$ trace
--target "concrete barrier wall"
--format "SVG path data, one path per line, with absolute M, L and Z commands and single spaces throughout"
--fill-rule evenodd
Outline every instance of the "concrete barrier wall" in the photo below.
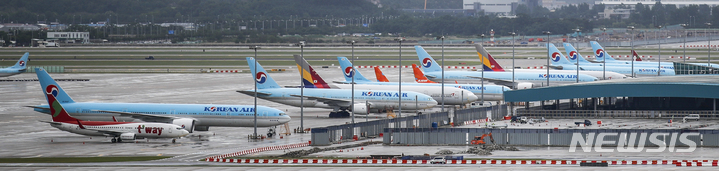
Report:
M 670 129 L 567 129 L 560 130 L 548 129 L 498 129 L 476 128 L 442 128 L 436 129 L 422 128 L 418 129 L 404 128 L 385 128 L 383 134 L 385 135 L 384 142 L 386 144 L 425 145 L 467 145 L 476 136 L 481 136 L 487 133 L 492 133 L 496 144 L 509 145 L 516 145 L 539 146 L 543 145 L 560 146 L 567 146 L 571 145 L 573 136 L 577 133 L 579 139 L 586 141 L 592 140 L 592 144 L 596 144 L 600 135 L 603 136 L 603 141 L 602 146 L 624 146 L 625 143 L 631 146 L 637 146 L 641 143 L 648 147 L 657 147 L 650 141 L 654 133 L 656 139 L 664 142 L 668 146 L 673 143 L 678 147 L 686 147 L 693 144 L 699 147 L 715 147 L 719 146 L 719 130 L 692 130 Z M 681 135 L 687 133 L 693 133 L 685 137 L 685 141 L 690 141 L 687 143 L 682 142 Z M 643 133 L 647 137 L 643 140 L 640 138 Z M 489 144 L 490 140 L 487 136 L 484 140 Z M 619 139 L 624 139 L 624 142 L 620 142 Z

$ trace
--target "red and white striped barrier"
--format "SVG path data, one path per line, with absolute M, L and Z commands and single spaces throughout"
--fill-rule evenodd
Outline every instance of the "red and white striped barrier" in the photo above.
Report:
M 533 67 L 527 67 L 527 69 L 544 69 L 544 66 L 535 66 Z
M 208 72 L 213 73 L 234 73 L 243 72 L 240 70 L 211 70 Z
M 690 166 L 717 167 L 718 160 L 689 161 L 667 160 L 655 160 L 633 161 L 594 161 L 572 160 L 447 160 L 447 164 L 456 164 L 471 165 L 482 164 L 505 165 L 578 165 L 581 163 L 606 163 L 609 165 L 665 165 Z M 258 164 L 276 164 L 280 163 L 285 164 L 429 164 L 429 160 L 406 160 L 384 159 L 231 159 L 209 158 L 205 161 L 212 162 L 239 163 Z
M 485 119 L 476 120 L 466 121 L 465 120 L 464 125 L 476 124 L 481 123 L 489 122 L 489 118 L 485 118 Z
M 305 147 L 310 145 L 309 141 L 306 143 L 290 144 L 286 145 L 276 146 L 262 147 L 251 149 L 241 151 L 233 153 L 226 154 L 214 156 L 206 158 L 207 162 L 211 159 L 220 159 L 229 157 L 233 157 L 243 155 L 261 152 L 268 151 L 281 150 L 294 148 Z
M 360 65 L 354 67 L 359 68 L 372 68 L 376 67 L 381 68 L 411 68 L 411 66 L 358 66 Z M 478 67 L 464 66 L 446 66 L 447 69 L 475 69 Z

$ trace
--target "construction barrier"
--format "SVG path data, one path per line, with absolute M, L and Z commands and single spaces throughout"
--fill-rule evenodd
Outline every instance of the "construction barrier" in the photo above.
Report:
M 687 166 L 717 167 L 717 160 L 690 161 L 670 160 L 651 160 L 629 161 L 608 161 L 586 160 L 447 160 L 446 164 L 463 165 L 489 164 L 496 165 L 575 165 L 579 166 L 582 163 L 606 163 L 609 165 L 666 165 Z M 280 163 L 285 164 L 430 164 L 428 160 L 407 160 L 385 159 L 229 159 L 209 158 L 205 161 L 212 162 L 239 163 L 254 164 L 276 164 Z
M 241 151 L 233 153 L 226 154 L 214 156 L 206 158 L 206 161 L 210 161 L 210 159 L 221 159 L 231 157 L 239 156 L 243 155 L 250 154 L 267 151 L 282 150 L 294 148 L 297 148 L 309 146 L 310 142 L 305 143 L 291 144 L 286 145 L 276 146 L 262 147 L 251 149 Z

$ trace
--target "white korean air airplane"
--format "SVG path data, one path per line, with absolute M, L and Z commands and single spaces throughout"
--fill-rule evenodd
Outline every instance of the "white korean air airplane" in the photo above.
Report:
M 254 127 L 254 105 L 229 105 L 207 104 L 171 104 L 149 103 L 101 103 L 75 102 L 48 74 L 44 69 L 36 68 L 37 76 L 44 91 L 50 87 L 57 89 L 52 92 L 57 101 L 62 104 L 69 114 L 79 119 L 97 121 L 110 121 L 111 116 L 119 115 L 118 120 L 131 120 L 138 119 L 147 122 L 152 122 L 169 123 L 178 125 L 190 132 L 194 130 L 201 131 L 208 131 L 210 126 L 227 127 Z M 268 127 L 280 125 L 289 122 L 291 118 L 280 110 L 264 106 L 257 106 L 257 127 Z M 37 106 L 27 106 L 34 108 L 35 111 L 43 113 L 52 114 L 51 110 L 49 105 L 41 105 Z
M 26 71 L 29 54 L 27 51 L 18 61 L 15 65 L 7 68 L 1 68 L 0 71 L 0 77 L 6 77 L 22 73 Z
M 469 103 L 479 99 L 478 97 L 481 93 L 482 89 L 481 85 L 461 84 L 445 84 L 445 95 L 444 99 L 446 105 L 460 105 Z M 377 82 L 368 80 L 361 74 L 359 70 L 354 70 L 352 67 L 352 63 L 345 57 L 338 57 L 338 60 L 344 74 L 345 81 L 341 82 L 343 84 L 337 86 L 351 87 L 352 77 L 355 79 L 356 87 L 362 87 L 362 85 L 374 85 L 389 86 L 389 89 L 397 89 L 399 82 Z M 402 82 L 402 86 L 403 90 L 417 91 L 432 96 L 436 101 L 440 102 L 442 98 L 441 97 L 442 92 L 441 88 L 441 84 L 408 83 L 407 83 Z M 486 95 L 485 100 L 489 100 L 489 96 L 493 97 L 494 101 L 498 96 L 500 101 L 503 96 L 503 91 L 510 89 L 508 87 L 495 85 L 485 85 L 484 89 Z M 469 96 L 469 94 L 473 94 L 475 96 Z
M 555 45 L 550 43 L 549 46 L 549 54 L 551 58 L 551 65 L 550 67 L 563 70 L 572 70 L 576 71 L 576 65 L 568 61 L 566 57 L 557 49 Z M 580 70 L 599 71 L 603 71 L 603 70 L 615 72 L 631 76 L 632 72 L 632 67 L 604 66 L 585 66 L 580 64 L 579 68 Z M 663 69 L 659 70 L 656 68 L 649 67 L 635 66 L 634 69 L 634 74 L 638 75 L 651 76 L 656 76 L 657 72 L 661 72 L 661 75 L 667 76 L 671 75 L 675 75 L 674 69 Z
M 594 54 L 596 59 L 595 62 L 600 62 L 600 63 L 604 61 L 609 64 L 609 63 L 632 64 L 632 61 L 623 61 L 617 60 L 611 57 L 598 42 L 594 41 L 590 41 Z M 657 62 L 641 61 L 634 61 L 635 69 L 637 65 L 656 66 L 658 65 Z M 661 68 L 674 69 L 674 63 L 672 62 L 661 62 Z
M 525 72 L 542 73 L 546 73 L 546 70 L 538 69 L 504 69 L 492 56 L 483 46 L 479 44 L 475 44 L 478 54 L 481 60 L 485 56 L 484 62 L 485 60 L 485 72 L 497 71 L 498 72 L 510 72 L 513 70 L 516 72 Z M 612 79 L 624 79 L 628 76 L 618 73 L 609 71 L 605 72 L 601 71 L 590 71 L 580 70 L 579 74 L 584 74 L 596 77 L 601 80 L 606 78 L 607 80 Z M 575 73 L 576 75 L 576 71 L 560 70 L 550 70 L 550 74 L 556 74 L 563 73 L 561 74 L 571 73 Z M 489 63 L 486 62 L 489 61 Z
M 569 73 L 561 73 L 551 74 L 541 73 L 515 72 L 515 80 L 517 83 L 516 88 L 521 89 L 541 86 L 541 85 L 546 83 L 548 77 L 551 85 L 557 85 L 575 83 L 577 75 Z M 442 81 L 441 74 L 442 68 L 438 64 L 421 46 L 415 46 L 415 47 L 420 63 L 425 74 L 430 80 L 437 82 Z M 483 73 L 474 71 L 444 71 L 445 81 L 456 81 L 460 80 L 463 81 L 478 82 Z M 511 82 L 512 78 L 512 72 L 484 72 L 484 79 L 485 79 L 496 84 L 509 85 L 516 84 Z M 596 81 L 599 80 L 595 77 L 583 74 L 579 74 L 579 82 L 587 82 Z
M 326 108 L 334 110 L 330 113 L 330 117 L 348 117 L 350 113 L 346 110 L 351 110 L 356 114 L 369 114 L 370 112 L 396 109 L 401 105 L 403 109 L 412 110 L 418 110 L 431 108 L 437 105 L 437 102 L 429 96 L 421 93 L 410 91 L 403 91 L 401 94 L 397 91 L 355 89 L 354 93 L 355 99 L 355 104 L 351 104 L 352 91 L 348 89 L 304 88 L 304 107 Z M 298 107 L 301 106 L 301 89 L 296 87 L 288 88 L 280 87 L 267 73 L 259 63 L 255 69 L 255 59 L 251 57 L 247 57 L 246 59 L 257 84 L 257 97 L 267 100 L 279 103 Z M 318 82 L 313 84 L 313 79 L 309 71 L 315 74 L 313 70 L 304 70 L 306 84 L 321 86 L 329 86 L 326 84 L 322 85 Z M 242 90 L 238 92 L 248 95 L 254 96 L 254 90 Z M 398 104 L 399 98 L 402 98 L 402 104 Z
M 565 50 L 568 55 L 569 56 L 567 56 L 570 62 L 576 64 L 578 60 L 580 65 L 589 66 L 600 66 L 606 65 L 601 61 L 595 61 L 599 63 L 595 63 L 588 61 L 582 57 L 580 53 L 569 43 L 563 43 Z M 635 68 L 639 67 L 640 68 L 650 68 L 657 69 L 658 66 L 657 63 L 653 63 L 641 62 L 635 61 L 634 66 Z M 627 67 L 631 68 L 631 61 L 627 62 L 630 64 L 622 63 L 621 63 L 625 61 L 621 61 L 620 63 L 616 63 L 608 62 L 607 61 L 606 66 L 619 67 Z M 674 69 L 674 68 L 673 64 L 669 65 L 666 65 L 662 64 L 661 68 L 668 69 Z M 612 58 L 610 57 L 609 57 L 605 59 Z
M 172 142 L 175 143 L 175 138 L 183 137 L 190 133 L 182 127 L 177 125 L 163 123 L 123 122 L 87 121 L 83 121 L 70 116 L 61 103 L 57 99 L 59 89 L 54 85 L 50 85 L 45 88 L 45 95 L 49 105 L 49 109 L 52 117 L 52 121 L 40 121 L 48 123 L 52 126 L 61 130 L 77 134 L 89 136 L 106 136 L 113 137 L 111 143 L 120 142 L 124 140 L 134 140 L 140 138 L 173 138 Z

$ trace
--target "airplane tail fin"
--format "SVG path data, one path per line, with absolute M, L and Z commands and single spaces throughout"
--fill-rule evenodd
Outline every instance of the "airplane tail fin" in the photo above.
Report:
M 378 67 L 374 67 L 375 74 L 378 82 L 389 82 L 389 81 L 385 75 L 383 73 Z M 414 63 L 413 66 L 416 66 Z
M 345 57 L 337 57 L 338 60 L 341 68 L 342 68 L 344 77 L 345 78 L 347 82 L 351 82 L 353 76 L 355 82 L 371 82 L 371 81 L 365 78 L 359 71 L 352 68 L 353 66 L 351 62 Z
M 565 57 L 557 48 L 554 44 L 550 43 L 549 44 L 549 55 L 551 58 L 551 63 L 555 65 L 570 64 L 574 64 L 570 62 L 565 58 Z
M 642 61 L 642 60 L 636 52 L 637 51 L 632 50 L 632 55 L 636 62 L 637 61 Z
M 55 99 L 60 103 L 74 103 L 74 101 L 55 81 L 44 69 L 40 68 L 35 68 L 35 70 L 42 89 L 43 87 L 43 91 L 50 92 L 52 93 L 53 99 Z M 51 89 L 53 90 L 51 91 L 47 91 Z M 49 100 L 51 99 L 47 99 L 45 100 Z
M 575 65 L 578 61 L 581 62 L 588 62 L 586 63 L 590 62 L 588 61 L 582 57 L 580 53 L 570 44 L 572 43 L 563 43 L 568 58 L 571 63 L 575 63 Z
M 259 62 L 255 62 L 257 61 L 252 57 L 246 57 L 246 60 L 249 66 L 252 73 L 254 79 L 257 84 L 257 88 L 259 89 L 280 88 L 281 88 L 267 73 L 267 71 L 261 66 Z M 255 68 L 255 63 L 256 65 L 257 68 Z
M 422 65 L 424 71 L 427 72 L 434 72 L 441 71 L 442 69 L 440 65 L 420 46 L 418 44 L 416 47 L 415 45 L 416 52 L 418 56 L 420 64 Z
M 9 68 L 18 69 L 19 69 L 23 70 L 27 68 L 27 64 L 29 56 L 29 53 L 27 52 L 16 62 L 17 63 L 13 66 Z
M 412 64 L 413 71 L 416 83 L 437 83 L 428 79 L 416 64 Z
M 302 56 L 298 55 L 294 55 L 294 58 L 296 63 L 300 69 L 300 74 L 303 80 L 305 88 L 330 88 L 330 86 L 317 74 L 313 68 Z
M 71 117 L 63 107 L 58 99 L 58 98 L 61 94 L 59 93 L 63 90 L 57 86 L 53 84 L 49 84 L 51 85 L 43 86 L 44 88 L 45 86 L 45 91 L 46 99 L 50 108 L 52 119 L 55 122 L 64 122 L 77 121 L 78 119 Z M 36 71 L 41 70 L 39 67 Z
M 604 61 L 602 60 L 611 61 L 616 61 L 615 59 L 611 57 L 599 43 L 595 41 L 590 41 L 590 43 L 594 52 L 594 54 L 596 58 L 595 60 L 598 61 Z
M 496 62 L 488 51 L 480 44 L 475 44 L 475 45 L 480 61 L 483 61 L 483 69 L 486 71 L 504 71 L 504 69 Z

